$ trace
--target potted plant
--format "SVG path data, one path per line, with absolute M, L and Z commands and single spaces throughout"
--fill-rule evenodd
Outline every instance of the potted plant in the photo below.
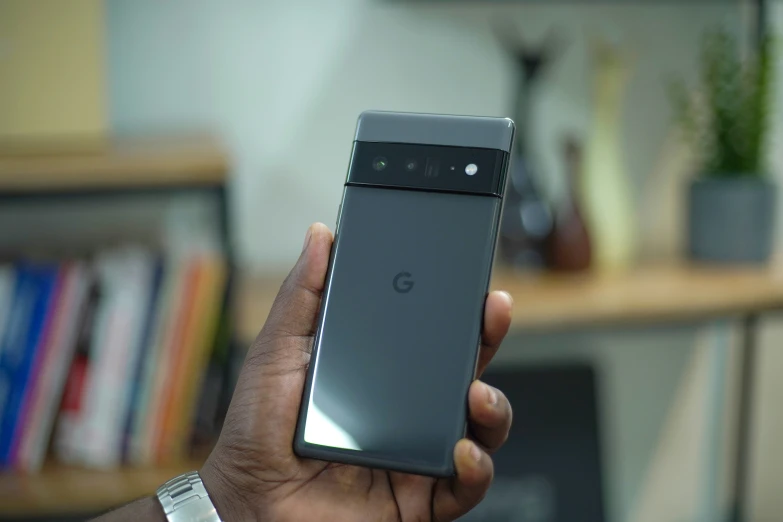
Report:
M 686 137 L 690 139 L 700 163 L 699 175 L 691 182 L 688 192 L 688 253 L 693 260 L 722 263 L 761 263 L 767 260 L 771 252 L 777 193 L 777 186 L 767 178 L 765 168 L 766 142 L 768 135 L 768 118 L 772 111 L 771 102 L 772 45 L 769 37 L 762 40 L 753 59 L 743 62 L 740 58 L 735 39 L 725 31 L 717 30 L 706 35 L 703 44 L 701 63 L 701 85 L 696 96 L 691 96 L 683 81 L 675 83 L 672 90 L 674 105 Z

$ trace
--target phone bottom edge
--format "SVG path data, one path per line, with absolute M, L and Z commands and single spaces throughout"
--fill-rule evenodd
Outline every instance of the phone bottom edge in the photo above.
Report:
M 419 463 L 396 460 L 363 454 L 359 451 L 337 449 L 308 443 L 297 439 L 294 443 L 294 453 L 300 457 L 370 468 L 427 476 L 437 478 L 447 478 L 455 475 L 454 463 L 450 458 L 448 462 L 434 463 Z

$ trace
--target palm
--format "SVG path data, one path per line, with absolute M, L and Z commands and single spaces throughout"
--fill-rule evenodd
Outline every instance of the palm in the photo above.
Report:
M 201 474 L 217 475 L 236 492 L 237 500 L 251 504 L 262 520 L 377 521 L 428 521 L 453 520 L 471 508 L 481 499 L 492 479 L 492 462 L 484 450 L 491 452 L 505 441 L 511 421 L 510 407 L 501 393 L 479 382 L 472 383 L 468 399 L 471 427 L 475 442 L 462 439 L 457 445 L 454 454 L 457 477 L 438 479 L 299 458 L 293 452 L 292 445 L 312 343 L 312 337 L 331 244 L 331 235 L 324 227 L 309 238 L 302 256 L 281 290 L 263 329 L 247 356 L 219 442 Z M 510 320 L 510 298 L 493 292 L 486 302 L 484 336 L 478 366 L 479 375 L 493 356 L 508 328 Z
M 303 464 L 310 476 L 297 491 L 282 503 L 280 513 L 285 513 L 285 520 L 337 520 L 347 522 L 366 522 L 370 520 L 381 522 L 404 521 L 432 521 L 433 492 L 436 481 L 432 478 L 330 463 L 311 461 Z

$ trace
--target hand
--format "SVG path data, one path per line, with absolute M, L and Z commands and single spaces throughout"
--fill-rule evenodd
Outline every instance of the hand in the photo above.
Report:
M 333 236 L 323 224 L 310 226 L 301 256 L 280 290 L 265 325 L 247 355 L 219 441 L 200 473 L 219 513 L 228 522 L 251 520 L 268 521 L 316 521 L 365 522 L 369 520 L 410 522 L 453 520 L 469 511 L 483 498 L 492 481 L 493 465 L 490 455 L 505 442 L 511 424 L 512 414 L 510 404 L 501 392 L 479 381 L 473 383 L 469 391 L 469 438 L 459 441 L 453 451 L 457 475 L 446 480 L 298 458 L 292 448 L 295 430 Z M 479 376 L 496 352 L 510 325 L 511 297 L 503 292 L 492 292 L 486 300 L 483 335 L 478 367 Z

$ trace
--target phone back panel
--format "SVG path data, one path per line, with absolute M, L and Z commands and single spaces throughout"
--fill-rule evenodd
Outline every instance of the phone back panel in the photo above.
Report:
M 474 376 L 483 320 L 483 309 L 490 278 L 509 153 L 513 137 L 513 122 L 504 119 L 373 112 L 362 114 L 342 202 L 294 444 L 297 454 L 301 456 L 437 476 L 453 475 L 453 446 L 465 435 L 468 390 Z M 478 173 L 468 174 L 470 162 L 479 165 Z M 418 159 L 418 166 L 410 167 L 411 159 Z
M 313 375 L 303 439 L 308 444 L 360 451 L 366 456 L 449 471 L 454 444 L 464 435 L 467 390 L 473 377 L 495 238 L 493 227 L 500 209 L 500 198 L 482 196 L 349 186 L 345 192 L 319 333 L 316 344 Z

